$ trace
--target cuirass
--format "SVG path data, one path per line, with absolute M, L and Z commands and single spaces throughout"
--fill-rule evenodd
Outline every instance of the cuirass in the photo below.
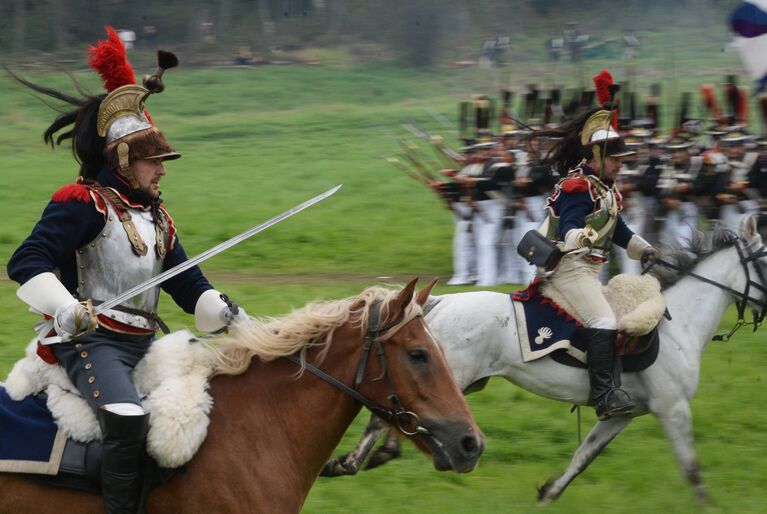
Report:
M 131 288 L 152 278 L 162 272 L 163 260 L 159 258 L 155 250 L 156 230 L 151 212 L 134 209 L 128 209 L 137 233 L 149 247 L 146 255 L 140 256 L 135 253 L 116 211 L 110 203 L 106 202 L 108 211 L 105 226 L 97 238 L 76 251 L 78 278 L 78 293 L 81 298 L 102 301 L 109 300 Z M 123 302 L 121 306 L 154 314 L 157 307 L 159 295 L 159 285 Z M 127 325 L 148 329 L 155 329 L 155 323 L 145 317 L 116 310 L 107 310 L 103 315 Z
M 615 230 L 619 208 L 613 189 L 600 189 L 600 197 L 599 208 L 585 217 L 585 222 L 593 228 L 600 235 L 594 243 L 591 254 L 606 257 L 612 245 L 612 238 Z

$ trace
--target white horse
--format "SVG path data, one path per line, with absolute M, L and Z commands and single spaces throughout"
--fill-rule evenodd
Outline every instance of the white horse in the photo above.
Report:
M 558 477 L 547 482 L 539 491 L 539 500 L 546 501 L 556 500 L 569 485 L 635 417 L 649 412 L 657 417 L 670 441 L 679 464 L 699 500 L 707 502 L 707 492 L 701 478 L 693 441 L 690 404 L 698 385 L 702 352 L 714 335 L 728 306 L 734 302 L 738 303 L 740 326 L 747 303 L 758 306 L 764 315 L 767 254 L 756 228 L 756 218 L 748 217 L 741 222 L 740 235 L 720 229 L 707 238 L 697 233 L 687 249 L 673 248 L 663 257 L 674 269 L 657 264 L 653 272 L 665 288 L 663 292 L 672 320 L 663 320 L 659 326 L 660 346 L 657 360 L 644 371 L 622 374 L 622 385 L 637 405 L 631 416 L 598 421 L 576 451 L 567 469 Z M 489 377 L 498 376 L 541 396 L 584 406 L 589 402 L 590 385 L 586 370 L 562 365 L 547 357 L 531 362 L 523 361 L 510 299 L 507 294 L 491 292 L 468 292 L 432 297 L 425 307 L 426 320 L 442 348 L 459 387 L 467 393 L 482 388 Z M 374 418 L 356 450 L 327 464 L 322 473 L 328 476 L 355 473 L 376 440 L 386 428 Z M 390 439 L 383 448 L 392 454 L 388 458 L 379 456 L 379 464 L 398 454 L 397 440 Z

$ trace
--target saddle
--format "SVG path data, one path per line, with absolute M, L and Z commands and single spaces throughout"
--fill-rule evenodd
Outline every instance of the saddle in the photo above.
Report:
M 11 420 L 20 428 L 27 415 L 7 410 L 26 405 L 26 412 L 36 412 L 35 424 L 48 423 L 51 428 L 49 455 L 35 458 L 33 464 L 17 465 L 23 459 L 16 455 L 14 463 L 0 455 L 0 471 L 30 473 L 40 477 L 47 475 L 46 482 L 97 492 L 100 486 L 92 480 L 99 477 L 101 434 L 95 414 L 70 381 L 62 367 L 46 363 L 36 356 L 37 344 L 36 339 L 27 347 L 26 356 L 15 364 L 1 392 L 10 400 L 0 404 L 0 419 Z M 147 354 L 134 370 L 134 383 L 141 397 L 144 409 L 151 414 L 146 450 L 153 464 L 149 472 L 150 481 L 157 483 L 169 475 L 167 470 L 181 467 L 193 457 L 207 435 L 212 399 L 208 393 L 208 380 L 212 372 L 214 355 L 188 331 L 179 331 L 156 340 Z M 8 429 L 17 434 L 20 441 L 24 441 L 25 429 L 0 426 L 0 438 L 9 439 Z
M 526 362 L 547 356 L 563 364 L 586 368 L 586 345 L 579 331 L 583 324 L 568 301 L 545 281 L 534 281 L 528 288 L 512 295 L 513 305 L 523 357 Z M 618 323 L 619 336 L 616 342 L 615 355 L 622 357 L 623 371 L 638 371 L 651 365 L 657 356 L 659 346 L 657 327 L 666 310 L 666 305 L 657 280 L 649 275 L 638 275 L 621 274 L 613 278 L 603 289 L 604 296 L 613 309 Z

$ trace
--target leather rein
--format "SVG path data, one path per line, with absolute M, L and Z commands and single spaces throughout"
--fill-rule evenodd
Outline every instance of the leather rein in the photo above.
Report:
M 286 358 L 361 403 L 377 416 L 394 425 L 406 436 L 421 435 L 428 435 L 429 431 L 420 424 L 420 420 L 417 414 L 404 408 L 394 386 L 383 350 L 381 335 L 396 325 L 400 321 L 396 320 L 379 327 L 381 305 L 379 301 L 370 306 L 368 325 L 360 359 L 358 364 L 353 389 L 315 366 L 307 362 L 302 363 L 300 357 L 296 354 L 291 355 Z M 373 381 L 385 379 L 388 387 L 388 394 L 387 398 L 394 406 L 394 410 L 388 409 L 364 396 L 357 390 L 363 380 L 371 350 L 375 350 L 382 372 Z M 407 428 L 413 422 L 417 427 L 412 431 Z
M 742 246 L 740 239 L 736 239 L 734 244 L 746 277 L 745 291 L 741 292 L 708 278 L 692 272 L 685 273 L 684 276 L 690 276 L 723 290 L 738 298 L 735 302 L 738 313 L 738 319 L 735 325 L 727 334 L 715 335 L 712 340 L 726 342 L 741 328 L 746 325 L 753 326 L 753 332 L 761 326 L 767 312 L 767 274 L 759 259 L 767 256 L 767 249 L 763 244 L 756 252 L 751 252 L 747 246 Z M 657 257 L 651 265 L 658 264 L 678 272 L 684 271 L 679 267 Z M 756 305 L 759 311 L 753 310 L 753 321 L 747 322 L 745 318 L 745 311 L 749 303 Z M 762 293 L 763 299 L 754 298 L 750 295 L 752 287 Z M 749 264 L 753 265 L 760 282 L 752 280 Z

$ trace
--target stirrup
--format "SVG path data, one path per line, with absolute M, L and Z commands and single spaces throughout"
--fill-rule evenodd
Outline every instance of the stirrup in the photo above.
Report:
M 613 388 L 605 394 L 601 400 L 595 402 L 595 408 L 598 419 L 602 421 L 615 417 L 629 416 L 635 407 L 634 403 L 631 399 L 627 392 L 620 388 Z

